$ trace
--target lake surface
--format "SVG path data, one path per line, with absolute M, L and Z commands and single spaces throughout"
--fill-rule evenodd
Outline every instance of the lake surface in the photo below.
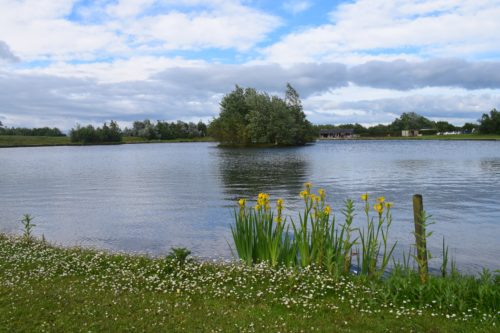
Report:
M 20 218 L 27 213 L 35 217 L 35 234 L 57 244 L 87 246 L 118 251 L 139 252 L 162 256 L 173 246 L 189 247 L 196 256 L 208 258 L 232 258 L 228 243 L 232 243 L 230 231 L 236 200 L 242 197 L 252 198 L 262 191 L 270 193 L 273 199 L 284 198 L 288 214 L 293 215 L 303 206 L 298 194 L 306 180 L 312 182 L 316 189 L 325 188 L 338 218 L 345 198 L 354 198 L 358 208 L 357 223 L 365 223 L 359 194 L 385 195 L 386 199 L 395 203 L 393 225 L 390 238 L 398 241 L 397 252 L 406 251 L 412 242 L 412 194 L 423 194 L 425 209 L 436 223 L 429 228 L 435 232 L 428 242 L 434 258 L 430 264 L 439 267 L 443 234 L 459 269 L 476 273 L 483 267 L 500 269 L 500 142 L 446 141 L 324 141 L 305 147 L 264 149 L 222 149 L 211 143 L 176 143 L 110 146 L 21 148 L 0 149 L 0 232 L 22 234 Z

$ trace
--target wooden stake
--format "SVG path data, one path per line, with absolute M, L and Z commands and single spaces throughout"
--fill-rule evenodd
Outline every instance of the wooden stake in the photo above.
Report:
M 428 261 L 426 245 L 426 234 L 425 225 L 423 219 L 423 211 L 424 213 L 423 204 L 423 200 L 422 195 L 416 193 L 413 197 L 413 210 L 414 214 L 415 236 L 417 252 L 417 258 L 419 270 L 420 279 L 421 283 L 425 283 L 427 281 L 428 267 Z

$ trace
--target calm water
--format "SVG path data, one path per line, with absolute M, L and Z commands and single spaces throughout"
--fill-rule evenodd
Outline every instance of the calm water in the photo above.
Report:
M 211 143 L 192 143 L 77 147 L 59 147 L 0 149 L 0 232 L 21 233 L 19 220 L 25 212 L 35 216 L 35 232 L 58 244 L 89 246 L 120 251 L 149 253 L 155 255 L 165 254 L 173 246 L 186 246 L 200 257 L 229 258 L 230 226 L 235 201 L 241 197 L 253 197 L 261 191 L 270 192 L 274 198 L 283 197 L 291 215 L 301 204 L 298 194 L 306 180 L 327 190 L 329 200 L 337 211 L 342 208 L 342 201 L 350 196 L 358 203 L 360 224 L 362 220 L 360 196 L 364 192 L 387 196 L 387 200 L 395 202 L 392 240 L 398 240 L 398 250 L 406 250 L 411 243 L 412 219 L 411 201 L 413 193 L 421 193 L 424 197 L 424 206 L 436 223 L 431 228 L 435 232 L 429 241 L 431 252 L 439 258 L 443 234 L 450 247 L 450 252 L 462 270 L 475 272 L 484 266 L 494 269 L 500 268 L 500 142 L 390 141 L 337 141 L 317 143 L 308 147 L 273 149 L 222 149 Z M 433 259 L 434 266 L 439 266 L 439 259 Z

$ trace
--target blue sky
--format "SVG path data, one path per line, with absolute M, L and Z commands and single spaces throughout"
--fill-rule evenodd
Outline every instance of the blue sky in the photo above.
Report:
M 367 125 L 390 122 L 404 112 L 418 112 L 436 120 L 443 119 L 458 125 L 479 119 L 481 114 L 500 107 L 500 6 L 499 0 L 378 0 L 324 1 L 302 0 L 275 1 L 255 0 L 94 0 L 0 0 L 0 121 L 9 126 L 57 126 L 67 130 L 77 123 L 99 124 L 112 119 L 125 126 L 135 119 L 208 121 L 218 114 L 220 98 L 237 84 L 281 95 L 287 82 L 295 86 L 301 95 L 307 116 L 314 123 L 340 123 L 357 122 Z

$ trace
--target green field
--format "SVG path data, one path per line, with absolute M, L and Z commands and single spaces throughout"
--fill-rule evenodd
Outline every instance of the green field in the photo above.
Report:
M 81 145 L 78 143 L 72 143 L 68 137 L 57 137 L 35 136 L 0 136 L 0 147 L 23 147 L 46 146 L 76 145 Z M 123 137 L 123 144 L 153 143 L 185 142 L 207 142 L 214 140 L 210 138 L 178 139 L 168 140 L 147 140 L 137 137 Z
M 67 249 L 50 246 L 44 243 L 0 234 L 0 332 L 128 332 L 323 332 L 498 332 L 499 321 L 496 312 L 484 313 L 473 308 L 460 313 L 436 304 L 415 305 L 413 300 L 398 302 L 385 298 L 383 289 L 363 279 L 346 277 L 333 277 L 322 272 L 307 269 L 302 271 L 284 268 L 273 269 L 263 266 L 248 267 L 236 264 L 158 259 L 120 254 L 111 254 L 95 250 Z

